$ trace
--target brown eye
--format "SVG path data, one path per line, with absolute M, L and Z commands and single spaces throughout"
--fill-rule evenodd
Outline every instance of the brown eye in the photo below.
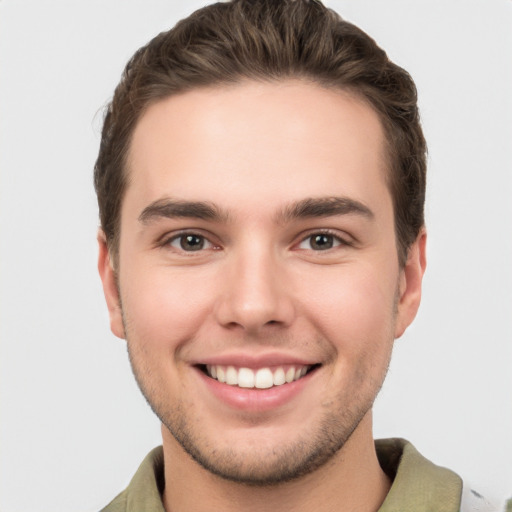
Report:
M 312 249 L 317 250 L 324 250 L 332 248 L 334 244 L 334 237 L 331 235 L 321 234 L 311 236 L 310 244 Z
M 324 251 L 335 248 L 342 245 L 347 245 L 343 240 L 336 236 L 328 233 L 316 233 L 307 237 L 299 244 L 299 248 L 302 249 L 317 251 Z
M 212 244 L 203 236 L 192 233 L 186 233 L 175 237 L 169 241 L 169 245 L 174 248 L 182 251 L 189 252 L 202 251 L 200 250 L 211 248 Z
M 202 249 L 204 246 L 204 238 L 200 236 L 194 235 L 185 235 L 180 237 L 180 245 L 183 250 L 190 251 L 196 251 Z

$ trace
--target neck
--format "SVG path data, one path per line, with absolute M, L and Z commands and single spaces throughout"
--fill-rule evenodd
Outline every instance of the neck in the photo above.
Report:
M 319 512 L 335 511 L 340 512 L 358 510 L 364 512 L 377 511 L 384 500 L 390 487 L 390 481 L 378 464 L 371 428 L 371 413 L 368 413 L 340 451 L 332 457 L 328 463 L 310 474 L 293 481 L 273 486 L 263 487 L 256 487 L 224 480 L 201 467 L 186 453 L 163 426 L 164 457 L 165 463 L 165 489 L 163 499 L 166 512 L 205 512 L 213 510 L 221 510 L 225 512 L 238 512 L 242 509 L 249 512 L 260 512 L 272 510 L 303 512 L 313 509 Z

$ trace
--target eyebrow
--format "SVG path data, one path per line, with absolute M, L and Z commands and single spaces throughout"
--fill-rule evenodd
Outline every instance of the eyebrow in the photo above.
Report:
M 190 201 L 178 200 L 170 198 L 163 198 L 153 202 L 142 211 L 138 218 L 141 223 L 147 224 L 160 218 L 191 218 L 214 221 L 226 221 L 229 215 L 213 203 L 198 201 Z
M 295 219 L 325 217 L 339 215 L 357 214 L 371 219 L 375 216 L 370 209 L 359 201 L 350 198 L 334 196 L 330 197 L 308 198 L 292 203 L 281 210 L 276 217 L 278 222 L 287 222 Z M 200 201 L 188 201 L 169 198 L 162 198 L 153 202 L 142 211 L 138 218 L 141 223 L 148 224 L 160 218 L 192 218 L 217 222 L 226 222 L 229 217 L 228 213 L 213 203 Z
M 356 214 L 370 219 L 374 219 L 374 214 L 371 209 L 362 203 L 351 198 L 345 197 L 329 196 L 331 197 L 307 198 L 291 204 L 284 208 L 277 216 L 278 220 L 286 222 L 294 219 L 324 217 L 340 215 Z

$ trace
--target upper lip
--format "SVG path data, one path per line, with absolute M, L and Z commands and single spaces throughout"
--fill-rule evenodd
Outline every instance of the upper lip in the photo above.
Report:
M 285 365 L 291 365 L 302 366 L 319 364 L 319 361 L 282 353 L 274 353 L 258 355 L 239 353 L 231 353 L 220 355 L 210 356 L 192 361 L 191 364 L 195 366 L 200 365 L 217 365 L 239 367 L 244 367 L 254 369 L 269 367 L 277 367 Z

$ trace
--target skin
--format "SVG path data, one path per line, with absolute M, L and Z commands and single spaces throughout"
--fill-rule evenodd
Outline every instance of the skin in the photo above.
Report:
M 387 186 L 383 131 L 377 115 L 366 103 L 347 93 L 296 80 L 276 83 L 246 82 L 229 87 L 200 89 L 171 97 L 149 107 L 136 126 L 128 160 L 129 184 L 123 201 L 118 266 L 115 272 L 101 232 L 99 266 L 114 335 L 127 339 L 132 368 L 143 393 L 162 422 L 166 486 L 163 499 L 167 510 L 269 510 L 272 505 L 285 510 L 377 510 L 389 489 L 389 481 L 378 465 L 372 437 L 371 407 L 385 377 L 393 344 L 414 318 L 419 305 L 425 261 L 425 232 L 411 246 L 406 266 L 399 268 L 391 197 Z M 211 381 L 196 365 L 234 360 L 254 363 L 292 360 L 316 365 L 295 394 L 268 408 L 257 390 L 238 393 L 253 405 L 237 407 L 212 392 Z M 303 207 L 308 201 L 320 205 L 315 214 Z M 186 244 L 184 234 L 193 235 L 196 251 Z M 338 209 L 325 209 L 336 196 Z

